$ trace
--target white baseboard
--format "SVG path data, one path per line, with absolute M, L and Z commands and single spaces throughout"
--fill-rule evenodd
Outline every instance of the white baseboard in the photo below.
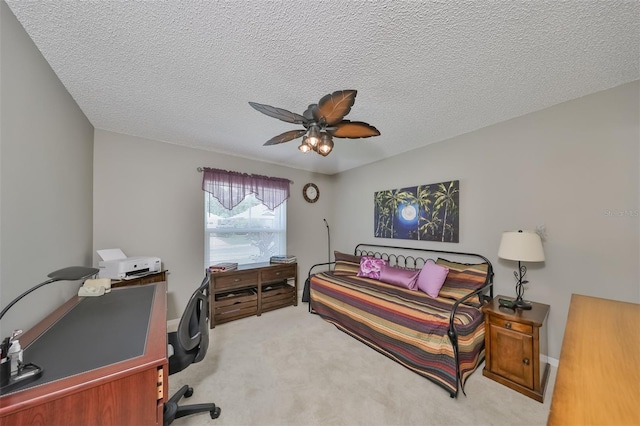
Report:
M 549 365 L 557 368 L 559 364 L 559 360 L 554 358 L 543 355 L 541 357 L 541 361 L 549 363 Z
M 178 327 L 180 320 L 180 318 L 175 318 L 177 319 L 168 320 L 167 323 L 167 331 L 170 332 L 175 331 L 179 328 Z

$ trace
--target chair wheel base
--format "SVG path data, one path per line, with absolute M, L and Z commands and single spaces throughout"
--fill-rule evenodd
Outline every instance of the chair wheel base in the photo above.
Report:
M 221 411 L 220 407 L 214 407 L 216 408 L 210 411 L 210 415 L 211 419 L 215 419 L 219 417 L 221 413 Z

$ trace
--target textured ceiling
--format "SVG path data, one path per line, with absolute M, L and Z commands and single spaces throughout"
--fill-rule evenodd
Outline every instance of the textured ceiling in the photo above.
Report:
M 438 1 L 192 1 L 43 1 L 5 0 L 92 124 L 97 128 L 266 161 L 312 171 L 333 174 L 640 78 L 640 1 L 557 0 L 448 2 Z M 248 105 L 249 100 L 300 113 L 327 93 L 344 89 L 358 89 L 357 99 L 347 119 L 369 122 L 380 130 L 382 136 L 366 139 L 336 139 L 334 151 L 327 157 L 297 151 L 298 140 L 275 146 L 262 146 L 266 139 L 297 127 L 260 114 Z

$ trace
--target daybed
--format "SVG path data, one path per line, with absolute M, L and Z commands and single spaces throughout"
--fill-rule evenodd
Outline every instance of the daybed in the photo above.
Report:
M 317 314 L 343 331 L 408 368 L 434 382 L 450 392 L 450 397 L 457 397 L 459 388 L 464 394 L 464 383 L 484 359 L 484 318 L 480 308 L 485 301 L 493 298 L 492 278 L 493 274 L 491 262 L 483 256 L 476 254 L 364 244 L 358 244 L 353 256 L 335 251 L 335 262 L 314 265 L 310 270 L 305 287 L 310 312 Z M 407 285 L 407 280 L 388 273 L 423 278 L 423 270 L 433 268 L 434 263 L 449 268 L 443 286 L 433 297 L 415 287 L 415 283 Z M 373 260 L 377 263 L 385 263 L 379 276 L 366 277 L 361 265 Z M 333 264 L 333 270 L 313 273 L 314 268 Z M 464 263 L 460 260 L 471 260 L 475 263 Z M 436 261 L 428 256 L 438 256 Z

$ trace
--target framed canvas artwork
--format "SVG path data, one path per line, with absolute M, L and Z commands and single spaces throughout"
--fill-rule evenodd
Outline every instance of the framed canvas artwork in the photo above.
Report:
M 455 180 L 392 190 L 379 191 L 374 193 L 374 236 L 381 238 L 407 239 L 416 240 L 459 243 L 459 181 Z

